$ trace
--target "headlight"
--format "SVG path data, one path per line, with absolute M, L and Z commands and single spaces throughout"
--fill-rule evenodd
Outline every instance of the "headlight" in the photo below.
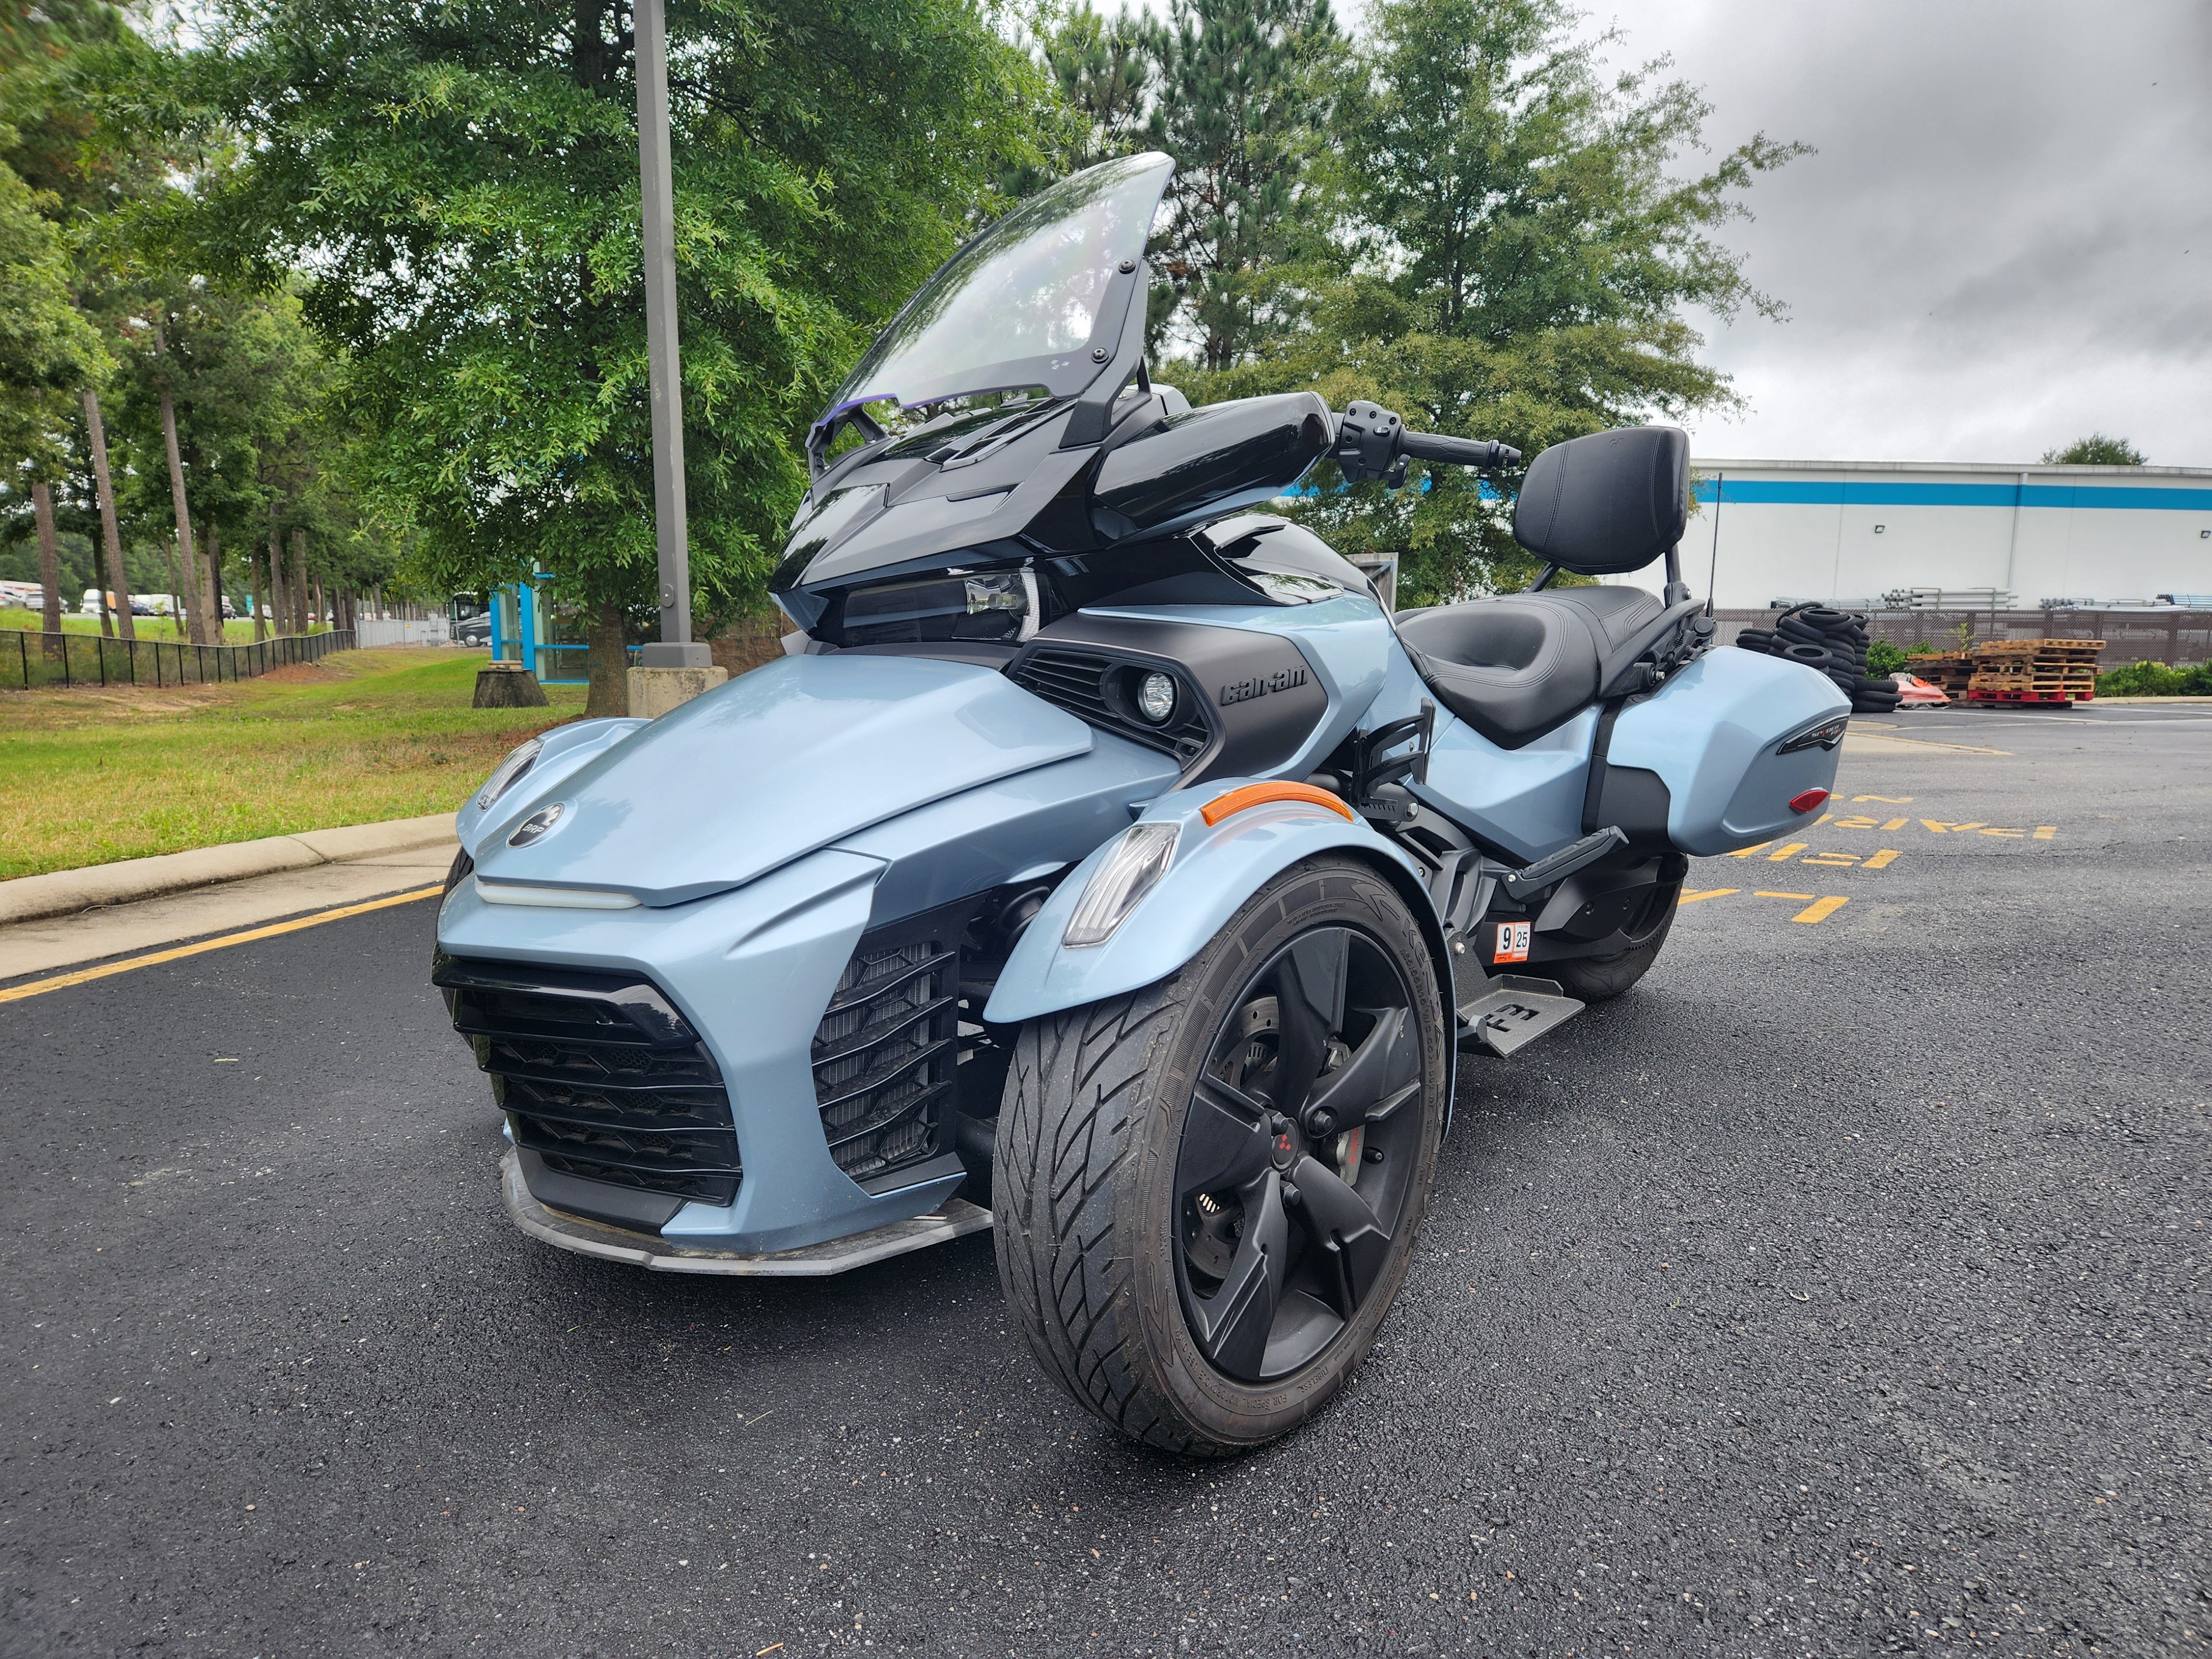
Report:
M 488 810 L 532 768 L 543 748 L 542 740 L 533 738 L 519 745 L 504 758 L 477 797 L 474 804 L 480 810 Z
M 1070 948 L 1103 945 L 1167 871 L 1179 832 L 1175 823 L 1140 823 L 1126 830 L 1088 881 L 1064 933 L 1063 944 Z
M 1139 713 L 1148 722 L 1157 725 L 1165 722 L 1173 712 L 1176 698 L 1176 683 L 1167 673 L 1153 671 L 1145 674 L 1139 683 L 1135 702 Z

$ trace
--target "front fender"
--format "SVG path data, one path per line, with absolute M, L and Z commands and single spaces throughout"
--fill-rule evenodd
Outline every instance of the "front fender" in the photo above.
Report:
M 1145 809 L 1139 821 L 1176 823 L 1177 840 L 1169 870 L 1103 945 L 1070 948 L 1060 940 L 1080 894 L 1115 842 L 1097 848 L 1060 885 L 1023 934 L 994 988 L 983 1017 L 991 1023 L 1016 1024 L 1139 988 L 1165 977 L 1188 963 L 1263 884 L 1298 861 L 1332 850 L 1352 850 L 1382 865 L 1413 908 L 1435 951 L 1441 951 L 1441 930 L 1427 898 L 1424 873 L 1409 856 L 1365 823 L 1315 804 L 1291 800 L 1249 808 L 1208 827 L 1200 814 L 1205 805 L 1250 779 L 1229 778 L 1159 797 Z
M 547 731 L 539 737 L 543 747 L 529 771 L 511 786 L 504 797 L 486 811 L 477 805 L 477 792 L 473 790 L 457 814 L 456 833 L 473 859 L 483 831 L 519 815 L 520 806 L 534 802 L 544 790 L 578 770 L 596 756 L 651 722 L 642 719 L 618 717 L 574 720 Z

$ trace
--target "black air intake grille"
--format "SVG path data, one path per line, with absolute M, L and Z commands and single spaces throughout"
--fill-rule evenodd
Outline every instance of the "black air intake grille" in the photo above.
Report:
M 961 917 L 938 911 L 866 933 L 841 978 L 812 1042 L 812 1069 L 823 1130 L 835 1162 L 850 1177 L 862 1181 L 933 1157 L 949 1146 L 949 1119 L 957 1052 L 957 985 Z
M 549 1169 L 576 1177 L 722 1205 L 733 1202 L 742 1175 L 728 1096 L 711 1054 L 655 985 L 637 976 L 441 957 L 432 977 L 446 994 L 456 1030 L 468 1039 L 508 1121 L 517 1145 L 538 1154 Z
M 1185 677 L 1176 675 L 1178 688 L 1176 708 L 1164 725 L 1152 726 L 1131 712 L 1135 680 L 1153 670 L 1151 665 L 1117 659 L 1104 654 L 1054 647 L 1032 647 L 1009 672 L 1016 684 L 1091 724 L 1177 757 L 1187 763 L 1206 749 L 1212 735 Z

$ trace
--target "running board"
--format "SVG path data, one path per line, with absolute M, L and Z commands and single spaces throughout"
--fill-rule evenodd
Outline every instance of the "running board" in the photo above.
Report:
M 1564 988 L 1553 980 L 1510 975 L 1493 977 L 1490 989 L 1459 1008 L 1462 1041 L 1475 1042 L 1503 1058 L 1581 1012 L 1587 1005 L 1565 994 Z

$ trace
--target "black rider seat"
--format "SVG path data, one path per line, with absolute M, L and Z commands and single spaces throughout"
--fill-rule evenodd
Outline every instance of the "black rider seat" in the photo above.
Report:
M 1648 644 L 1647 634 L 1665 612 L 1661 599 L 1638 588 L 1600 586 L 1510 595 L 1402 613 L 1397 618 L 1398 633 L 1440 702 L 1500 748 L 1517 749 L 1563 723 L 1593 700 Z

